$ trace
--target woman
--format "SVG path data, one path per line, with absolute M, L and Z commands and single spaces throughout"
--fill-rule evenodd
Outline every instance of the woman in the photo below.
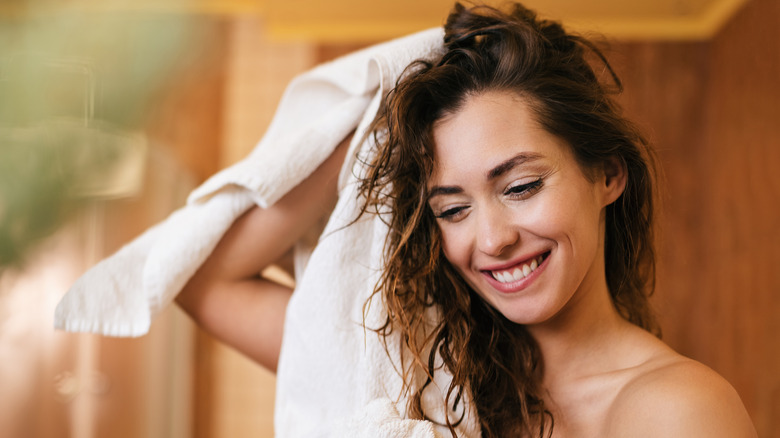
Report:
M 486 7 L 465 8 L 458 4 L 445 25 L 447 54 L 437 63 L 417 63 L 390 96 L 375 129 L 381 133 L 381 147 L 362 186 L 370 210 L 392 204 L 385 272 L 376 289 L 388 308 L 387 321 L 377 332 L 386 337 L 398 330 L 414 359 L 406 362 L 405 376 L 419 369 L 431 375 L 441 371 L 434 366 L 438 356 L 452 376 L 448 400 L 468 400 L 476 407 L 483 437 L 529 436 L 616 437 L 756 436 L 744 407 L 732 387 L 710 369 L 676 353 L 650 333 L 659 333 L 647 299 L 653 289 L 654 259 L 652 236 L 653 190 L 652 153 L 640 135 L 621 115 L 585 58 L 589 52 L 598 58 L 619 90 L 621 84 L 600 52 L 586 40 L 566 33 L 557 23 L 538 20 L 532 12 L 517 4 L 508 14 Z M 426 418 L 419 400 L 427 387 L 407 385 L 412 417 Z M 440 316 L 432 325 L 424 316 L 432 307 Z
M 483 437 L 530 436 L 582 437 L 669 436 L 756 436 L 745 410 L 733 389 L 711 370 L 672 351 L 652 334 L 657 331 L 647 300 L 653 281 L 651 153 L 640 136 L 620 114 L 585 59 L 587 51 L 596 55 L 612 73 L 601 54 L 586 41 L 566 33 L 558 24 L 539 20 L 519 4 L 508 15 L 486 7 L 467 9 L 457 4 L 445 27 L 445 54 L 433 63 L 415 63 L 388 98 L 374 126 L 377 149 L 370 154 L 361 188 L 364 214 L 385 216 L 390 227 L 383 271 L 373 298 L 382 300 L 388 314 L 384 326 L 372 327 L 384 338 L 389 358 L 400 364 L 408 417 L 444 422 L 454 437 L 462 413 L 434 419 L 424 395 L 442 390 L 453 412 L 476 412 Z M 239 219 L 176 300 L 211 332 L 272 369 L 277 365 L 283 315 L 291 290 L 254 276 L 258 269 L 278 259 L 315 219 L 329 212 L 337 198 L 335 176 L 346 152 L 343 145 L 310 177 L 268 210 L 254 209 Z M 453 375 L 448 388 L 430 384 L 443 373 Z

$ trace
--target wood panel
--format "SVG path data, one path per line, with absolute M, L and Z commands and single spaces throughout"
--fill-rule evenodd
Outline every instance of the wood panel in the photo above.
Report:
M 780 11 L 780 3 L 773 0 L 753 0 L 712 41 L 701 44 L 622 44 L 616 48 L 623 54 L 616 60 L 627 87 L 623 101 L 628 113 L 641 122 L 656 145 L 665 176 L 660 223 L 659 276 L 656 303 L 660 311 L 666 341 L 682 353 L 708 364 L 731 382 L 740 393 L 762 437 L 780 437 L 780 285 L 780 232 L 780 175 L 775 169 L 780 163 Z
M 244 158 L 254 147 L 269 125 L 284 90 L 293 77 L 313 65 L 312 45 L 304 42 L 270 42 L 265 31 L 265 23 L 254 16 L 232 17 L 228 24 L 224 64 L 225 72 L 224 101 L 219 109 L 223 122 L 218 160 L 221 166 L 226 166 Z M 275 376 L 252 361 L 226 346 L 219 344 L 212 338 L 204 336 L 200 343 L 199 358 L 208 368 L 202 368 L 198 381 L 210 386 L 199 397 L 197 437 L 273 437 L 273 407 L 275 396 Z
M 708 356 L 737 387 L 752 414 L 760 435 L 764 437 L 780 437 L 780 296 L 780 232 L 780 175 L 777 171 L 780 159 L 780 3 L 775 0 L 755 0 L 713 40 L 709 62 L 710 74 L 706 112 L 706 131 L 707 150 L 700 156 L 704 165 L 703 186 L 708 187 L 702 218 L 701 239 L 707 271 L 702 278 L 702 291 L 710 291 L 713 313 L 702 318 L 709 321 L 708 342 L 702 342 L 702 348 L 708 348 Z
M 342 0 L 323 2 L 308 0 L 268 1 L 261 13 L 267 21 L 270 33 L 276 38 L 313 40 L 322 42 L 351 43 L 356 41 L 385 40 L 442 24 L 454 2 L 450 0 L 384 0 L 368 2 L 360 0 Z M 701 40 L 710 38 L 745 0 L 592 0 L 587 2 L 567 0 L 524 0 L 524 4 L 544 16 L 562 20 L 572 28 L 596 32 L 618 38 L 668 40 Z M 499 0 L 485 0 L 479 3 L 500 6 L 506 2 Z
M 193 173 L 200 182 L 219 170 L 223 121 L 221 116 L 223 107 L 228 24 L 225 20 L 203 17 L 192 17 L 193 36 L 188 46 L 184 47 L 176 62 L 176 69 L 166 87 L 160 91 L 158 103 L 150 112 L 147 133 L 154 145 L 168 149 L 185 168 Z
M 219 169 L 222 141 L 226 59 L 229 24 L 227 20 L 211 17 L 191 17 L 198 37 L 181 57 L 180 67 L 169 87 L 163 92 L 158 105 L 150 116 L 148 134 L 153 144 L 160 152 L 169 154 L 194 176 L 194 183 L 202 182 Z M 180 371 L 192 374 L 192 422 L 190 426 L 194 437 L 210 438 L 214 415 L 212 400 L 214 393 L 215 368 L 213 354 L 217 341 L 198 329 L 192 359 L 193 369 Z M 132 222 L 133 209 L 125 209 L 125 220 Z M 184 204 L 182 199 L 177 205 Z

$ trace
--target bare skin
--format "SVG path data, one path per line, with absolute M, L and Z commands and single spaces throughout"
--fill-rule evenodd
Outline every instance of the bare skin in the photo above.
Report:
M 604 166 L 593 179 L 586 178 L 567 143 L 545 131 L 537 122 L 528 103 L 511 92 L 490 91 L 469 96 L 457 111 L 442 118 L 434 127 L 436 169 L 431 179 L 431 206 L 441 230 L 444 254 L 474 290 L 507 318 L 525 326 L 538 343 L 545 364 L 542 382 L 546 404 L 554 417 L 553 438 L 663 437 L 668 438 L 751 438 L 757 435 L 738 395 L 724 379 L 705 366 L 680 355 L 651 334 L 623 319 L 612 304 L 606 280 L 604 255 L 605 209 L 623 193 L 627 177 L 625 168 L 616 161 Z
M 176 299 L 179 306 L 195 320 L 201 328 L 270 370 L 275 371 L 278 363 L 285 313 L 293 289 L 261 277 L 260 272 L 267 267 L 278 262 L 314 223 L 334 209 L 337 199 L 337 179 L 351 136 L 341 143 L 330 157 L 311 175 L 268 209 L 252 208 L 233 223 L 210 256 L 188 282 Z
M 756 433 L 737 393 L 722 377 L 704 365 L 680 355 L 652 335 L 616 316 L 614 330 L 580 344 L 557 344 L 554 352 L 549 344 L 545 348 L 545 362 L 551 366 L 546 367 L 544 386 L 547 391 L 546 400 L 552 411 L 555 419 L 554 437 L 757 437 Z

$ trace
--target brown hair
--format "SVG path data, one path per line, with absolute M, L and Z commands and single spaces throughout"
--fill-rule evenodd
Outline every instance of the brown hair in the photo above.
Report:
M 624 118 L 610 96 L 623 88 L 602 53 L 585 38 L 567 33 L 559 23 L 538 19 L 533 12 L 516 3 L 507 13 L 487 6 L 466 7 L 456 4 L 445 25 L 445 55 L 433 62 L 413 62 L 386 99 L 372 130 L 378 147 L 361 182 L 361 194 L 367 199 L 363 211 L 382 212 L 390 208 L 392 214 L 385 217 L 389 227 L 382 275 L 373 293 L 382 297 L 388 315 L 384 325 L 376 329 L 387 343 L 396 330 L 402 345 L 401 368 L 409 401 L 408 414 L 413 418 L 426 418 L 421 397 L 437 370 L 437 355 L 453 377 L 446 398 L 454 411 L 462 400 L 473 404 L 484 438 L 551 434 L 553 420 L 543 401 L 539 384 L 543 363 L 537 344 L 523 326 L 512 323 L 478 297 L 443 256 L 439 230 L 427 202 L 427 182 L 434 168 L 432 125 L 443 116 L 458 111 L 468 96 L 491 90 L 513 91 L 530 103 L 538 122 L 549 132 L 567 141 L 587 175 L 613 160 L 620 160 L 627 172 L 627 185 L 619 199 L 607 207 L 605 254 L 607 284 L 615 306 L 625 319 L 657 334 L 657 328 L 647 300 L 654 287 L 655 266 L 652 231 L 654 169 L 651 149 L 631 123 Z M 613 85 L 602 84 L 585 57 L 594 54 L 608 73 Z M 458 415 L 444 419 L 454 437 Z M 428 377 L 420 384 L 413 383 L 416 372 Z

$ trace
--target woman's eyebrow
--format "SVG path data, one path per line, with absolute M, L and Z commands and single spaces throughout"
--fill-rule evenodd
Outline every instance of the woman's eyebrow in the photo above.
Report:
M 530 152 L 522 152 L 496 166 L 487 172 L 487 179 L 492 180 L 504 174 L 514 168 L 527 162 L 537 160 L 543 157 L 541 154 Z M 428 200 L 436 196 L 462 193 L 463 189 L 459 186 L 432 186 L 428 192 Z
M 462 193 L 463 189 L 458 186 L 433 186 L 428 192 L 428 200 L 436 196 Z
M 542 158 L 541 154 L 530 152 L 522 152 L 507 160 L 499 164 L 487 172 L 486 180 L 492 180 L 499 177 L 512 169 L 529 161 L 533 161 Z

